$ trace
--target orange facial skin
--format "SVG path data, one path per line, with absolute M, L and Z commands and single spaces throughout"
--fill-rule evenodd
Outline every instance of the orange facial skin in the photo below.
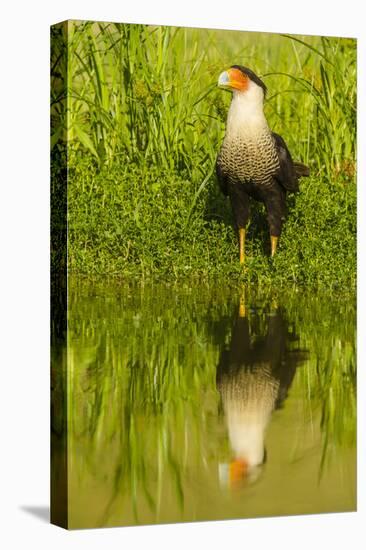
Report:
M 249 85 L 249 78 L 243 73 L 239 70 L 235 68 L 229 68 L 220 75 L 219 84 L 220 87 L 231 90 L 246 91 Z
M 240 459 L 236 459 L 231 462 L 229 468 L 229 479 L 230 485 L 235 485 L 244 480 L 248 472 L 248 463 L 244 460 Z
M 228 72 L 230 81 L 230 86 L 235 89 L 242 91 L 243 91 L 247 90 L 249 83 L 249 78 L 245 75 L 239 70 L 234 68 L 230 68 L 227 72 Z

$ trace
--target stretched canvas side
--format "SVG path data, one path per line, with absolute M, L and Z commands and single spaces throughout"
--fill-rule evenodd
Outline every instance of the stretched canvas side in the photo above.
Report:
M 68 58 L 67 49 L 68 23 L 64 22 L 51 27 L 51 225 L 51 364 L 51 523 L 66 528 L 68 527 L 68 450 L 67 427 L 67 122 L 67 74 Z

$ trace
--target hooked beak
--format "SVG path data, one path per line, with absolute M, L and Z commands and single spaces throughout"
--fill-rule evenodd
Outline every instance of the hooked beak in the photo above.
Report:
M 218 86 L 222 88 L 228 89 L 231 87 L 230 82 L 230 77 L 228 71 L 225 71 L 220 74 L 218 82 Z

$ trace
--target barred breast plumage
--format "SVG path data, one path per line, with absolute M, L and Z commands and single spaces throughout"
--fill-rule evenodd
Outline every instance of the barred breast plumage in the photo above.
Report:
M 227 135 L 224 140 L 218 158 L 218 162 L 221 168 L 232 183 L 253 183 L 261 186 L 268 187 L 273 183 L 273 176 L 279 168 L 280 165 L 275 145 L 271 132 L 265 129 L 260 133 L 252 136 L 243 134 L 233 136 Z

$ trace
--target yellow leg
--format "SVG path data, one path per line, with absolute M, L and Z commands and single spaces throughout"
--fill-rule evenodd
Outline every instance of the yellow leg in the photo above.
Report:
M 244 264 L 245 260 L 245 228 L 239 228 L 239 244 L 240 260 L 239 258 L 240 264 Z
M 240 296 L 239 309 L 239 316 L 240 318 L 244 318 L 246 316 L 245 297 L 245 289 L 243 286 L 242 291 Z
M 272 236 L 270 237 L 271 241 L 271 254 L 272 258 L 274 256 L 276 251 L 279 238 L 280 237 L 274 236 Z

